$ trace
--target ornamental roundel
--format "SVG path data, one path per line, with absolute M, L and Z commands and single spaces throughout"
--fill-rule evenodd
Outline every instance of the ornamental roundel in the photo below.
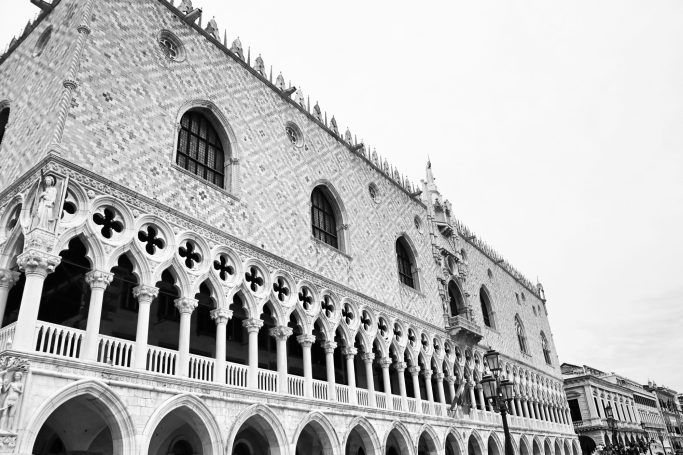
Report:
M 128 240 L 132 237 L 134 232 L 133 227 L 134 223 L 132 217 L 126 208 L 119 206 L 114 198 L 104 196 L 95 201 L 93 205 L 94 209 L 89 219 L 89 225 L 99 239 L 105 243 L 116 244 L 121 244 Z
M 405 335 L 405 330 L 401 323 L 399 321 L 395 321 L 393 325 L 393 336 L 395 341 L 400 345 L 404 345 Z
M 295 123 L 291 122 L 287 122 L 285 126 L 285 133 L 290 143 L 296 147 L 300 147 L 303 146 L 304 142 L 303 134 L 300 129 Z
M 292 281 L 283 272 L 279 272 L 274 275 L 271 286 L 271 294 L 274 301 L 276 301 L 282 305 L 288 306 L 294 302 L 298 301 L 298 296 L 292 285 Z
M 314 287 L 307 281 L 303 281 L 298 283 L 298 290 L 296 293 L 296 301 L 301 307 L 305 313 L 311 316 L 315 316 L 321 311 L 321 303 L 314 291 Z
M 360 323 L 360 319 L 358 311 L 355 307 L 351 302 L 347 300 L 341 304 L 341 318 L 342 322 L 348 326 L 352 330 L 357 328 Z
M 381 338 L 388 342 L 390 339 L 391 334 L 390 333 L 390 326 L 387 320 L 384 316 L 380 316 L 377 320 L 377 332 Z
M 243 285 L 253 294 L 260 297 L 266 297 L 273 289 L 271 284 L 269 275 L 265 272 L 266 268 L 258 261 L 254 259 L 250 259 L 245 262 L 243 270 Z
M 414 349 L 417 346 L 418 342 L 416 333 L 414 329 L 412 328 L 408 328 L 407 335 L 407 340 L 410 347 Z
M 208 247 L 201 237 L 193 233 L 189 232 L 180 236 L 176 251 L 176 258 L 188 271 L 197 273 L 209 269 L 209 264 Z
M 338 307 L 335 300 L 332 295 L 328 292 L 323 292 L 320 301 L 320 312 L 326 319 L 331 321 L 336 319 Z
M 239 256 L 231 250 L 226 247 L 218 247 L 213 253 L 210 269 L 224 286 L 232 286 L 240 282 L 243 276 L 242 272 L 241 263 Z
M 185 47 L 177 36 L 168 30 L 162 30 L 158 36 L 158 43 L 160 51 L 166 60 L 173 62 L 180 62 L 184 60 L 186 55 Z
M 360 312 L 360 326 L 364 332 L 368 333 L 369 335 L 373 335 L 377 329 L 374 316 L 371 311 L 367 308 L 363 308 Z

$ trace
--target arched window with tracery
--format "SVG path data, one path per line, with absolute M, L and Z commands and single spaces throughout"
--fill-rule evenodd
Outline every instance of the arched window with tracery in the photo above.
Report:
M 8 107 L 3 107 L 5 108 L 0 108 L 0 145 L 1 147 L 6 128 L 9 120 L 10 108 Z
M 517 336 L 520 349 L 523 353 L 528 354 L 526 338 L 524 327 L 520 318 L 518 314 L 515 317 L 515 328 Z
M 412 288 L 416 288 L 415 283 L 415 270 L 414 259 L 410 247 L 404 237 L 399 237 L 396 242 L 396 254 L 399 278 L 402 283 Z
M 465 306 L 464 300 L 461 292 L 459 288 L 454 281 L 450 281 L 448 286 L 449 302 L 451 316 L 457 316 L 464 312 Z
M 545 360 L 548 365 L 552 365 L 552 364 L 549 345 L 546 336 L 542 330 L 541 332 L 541 336 L 542 348 L 544 355 Z
M 190 110 L 181 117 L 177 151 L 176 163 L 181 167 L 209 182 L 221 188 L 225 188 L 225 153 L 223 143 L 212 121 L 200 111 Z
M 482 286 L 479 293 L 481 310 L 484 323 L 487 327 L 495 328 L 492 309 L 491 300 L 488 292 L 486 288 Z
M 324 192 L 321 186 L 315 188 L 311 194 L 311 217 L 312 233 L 315 238 L 335 248 L 339 248 L 339 242 L 337 230 L 337 220 L 335 214 L 334 208 L 328 197 Z

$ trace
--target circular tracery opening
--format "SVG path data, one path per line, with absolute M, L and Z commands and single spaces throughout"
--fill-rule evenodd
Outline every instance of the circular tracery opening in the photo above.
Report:
M 375 183 L 370 183 L 368 187 L 368 192 L 370 197 L 375 203 L 379 203 L 379 190 Z
M 303 136 L 301 132 L 297 125 L 291 122 L 288 122 L 285 127 L 285 132 L 289 141 L 295 146 L 300 147 L 303 143 Z
M 161 50 L 166 58 L 172 61 L 182 61 L 185 55 L 184 48 L 178 38 L 169 31 L 163 30 L 160 35 L 158 41 Z

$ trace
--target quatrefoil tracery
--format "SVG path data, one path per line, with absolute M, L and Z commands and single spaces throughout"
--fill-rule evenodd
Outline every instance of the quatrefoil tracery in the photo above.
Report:
M 192 269 L 196 266 L 194 265 L 201 262 L 201 256 L 195 243 L 189 240 L 188 240 L 184 246 L 179 247 L 178 252 L 181 258 L 184 258 L 184 262 L 187 268 Z
M 410 344 L 414 347 L 416 343 L 416 336 L 413 330 L 414 329 L 409 329 L 408 332 L 408 337 L 407 337 Z
M 384 338 L 386 338 L 387 334 L 388 328 L 386 321 L 382 318 L 380 317 L 377 324 L 380 335 Z
M 282 277 L 278 277 L 273 284 L 273 290 L 277 296 L 278 300 L 284 302 L 289 295 L 290 294 L 290 290 L 286 282 Z
M 218 273 L 221 280 L 226 281 L 228 277 L 234 275 L 235 271 L 234 267 L 230 263 L 229 259 L 227 255 L 220 255 L 213 263 L 213 267 Z
M 366 332 L 369 331 L 372 326 L 372 320 L 369 314 L 366 310 L 363 310 L 361 314 L 360 320 L 363 328 Z
M 395 323 L 394 326 L 393 333 L 396 340 L 396 341 L 400 341 L 403 334 L 400 325 L 397 323 Z
M 245 272 L 245 280 L 249 285 L 252 292 L 257 292 L 259 288 L 263 286 L 265 282 L 259 269 L 255 266 L 251 266 L 247 272 Z
M 351 325 L 355 316 L 354 315 L 353 310 L 349 304 L 345 303 L 342 309 L 342 317 L 347 325 Z
M 333 316 L 335 309 L 333 302 L 329 295 L 325 295 L 322 300 L 321 303 L 321 309 L 326 317 L 329 319 Z
M 161 250 L 165 248 L 165 243 L 163 239 L 159 236 L 156 228 L 150 225 L 145 229 L 138 232 L 138 237 L 139 241 L 145 244 L 145 249 L 148 254 L 153 255 L 156 253 L 157 249 Z
M 310 290 L 306 287 L 302 287 L 298 294 L 298 299 L 301 303 L 304 310 L 308 311 L 312 308 L 313 304 L 313 297 Z
M 115 211 L 109 207 L 105 207 L 102 214 L 98 212 L 93 215 L 93 220 L 96 225 L 101 226 L 100 232 L 103 237 L 109 239 L 116 233 L 121 233 L 124 226 L 122 222 L 116 219 L 117 215 Z

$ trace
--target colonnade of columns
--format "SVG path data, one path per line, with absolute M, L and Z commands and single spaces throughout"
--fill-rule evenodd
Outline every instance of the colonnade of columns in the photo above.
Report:
M 16 258 L 18 265 L 25 274 L 26 280 L 14 336 L 13 349 L 32 352 L 44 280 L 61 261 L 60 256 L 29 249 Z M 383 358 L 378 360 L 382 370 L 383 389 L 387 392 L 386 408 L 393 409 L 390 369 L 392 364 L 397 372 L 398 387 L 403 409 L 409 409 L 404 373 L 407 367 L 410 374 L 418 412 L 422 411 L 422 402 L 446 404 L 445 379 L 451 397 L 455 396 L 456 377 L 437 371 L 435 377 L 437 388 L 435 397 L 432 382 L 433 371 L 399 361 L 393 362 L 391 358 Z M 111 272 L 91 271 L 86 274 L 86 282 L 91 288 L 87 325 L 80 357 L 85 360 L 97 361 L 100 325 L 104 292 L 115 276 Z M 133 288 L 133 296 L 138 300 L 138 312 L 132 366 L 137 369 L 145 369 L 147 360 L 150 310 L 152 302 L 159 295 L 159 289 L 153 286 L 141 285 Z M 568 410 L 528 397 L 519 395 L 509 402 L 511 415 L 565 424 L 571 423 Z M 191 317 L 198 304 L 195 298 L 181 297 L 174 301 L 180 315 L 176 376 L 187 377 L 189 372 Z M 226 327 L 233 311 L 219 307 L 210 313 L 216 324 L 216 335 L 214 381 L 225 384 L 226 380 Z M 258 389 L 258 334 L 263 326 L 264 320 L 251 318 L 241 321 L 248 334 L 248 364 L 247 387 Z M 278 383 L 278 393 L 288 394 L 287 340 L 294 332 L 289 326 L 279 326 L 271 329 L 269 333 L 276 340 Z M 313 397 L 311 347 L 317 338 L 306 333 L 296 338 L 303 351 L 304 396 Z M 337 342 L 321 340 L 325 355 L 329 400 L 337 401 L 334 358 Z M 357 404 L 354 360 L 359 351 L 353 346 L 345 346 L 342 351 L 346 364 L 350 404 Z M 0 269 L 0 316 L 4 315 L 9 290 L 19 277 L 17 272 Z M 376 406 L 376 398 L 373 369 L 376 354 L 369 352 L 361 356 L 365 366 L 369 406 Z M 471 403 L 482 410 L 492 410 L 491 405 L 484 398 L 481 387 L 472 383 L 469 391 Z M 424 376 L 426 398 L 421 396 L 419 374 Z

